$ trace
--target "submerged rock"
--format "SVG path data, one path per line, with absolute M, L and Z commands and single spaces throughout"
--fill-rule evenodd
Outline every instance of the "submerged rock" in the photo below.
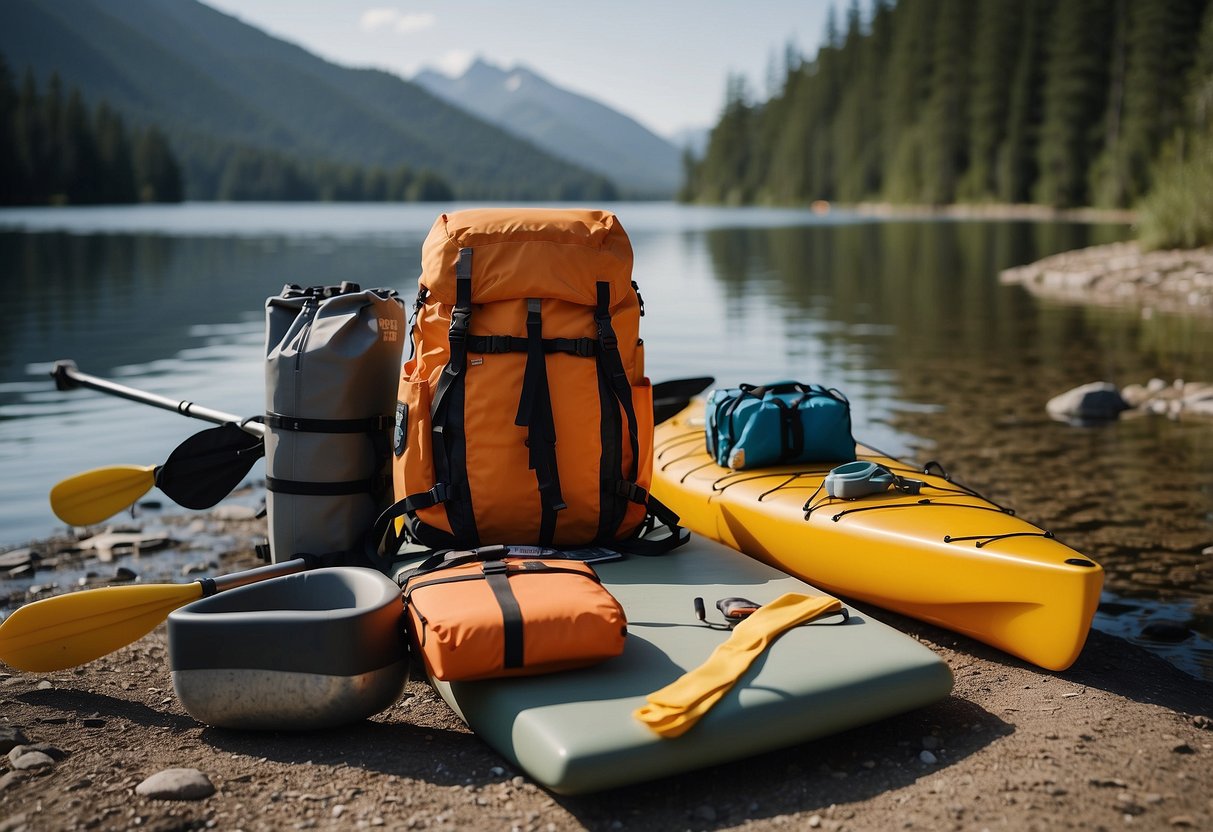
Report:
M 1160 415 L 1175 419 L 1195 416 L 1213 418 L 1213 384 L 1186 382 L 1180 378 L 1171 383 L 1155 378 L 1144 384 L 1131 384 L 1121 389 L 1109 382 L 1093 382 L 1076 387 L 1049 400 L 1045 408 L 1052 418 L 1077 424 L 1094 424 L 1115 420 L 1126 410 L 1141 414 Z
M 1106 382 L 1092 382 L 1073 389 L 1051 399 L 1046 405 L 1046 409 L 1053 418 L 1065 421 L 1094 422 L 1115 420 L 1119 414 L 1130 407 L 1114 384 Z

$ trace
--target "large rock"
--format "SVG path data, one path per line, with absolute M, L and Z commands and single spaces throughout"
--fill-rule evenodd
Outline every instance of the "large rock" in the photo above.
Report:
M 1051 399 L 1046 406 L 1048 413 L 1054 418 L 1064 421 L 1085 423 L 1109 421 L 1117 419 L 1119 414 L 1130 407 L 1114 384 L 1107 382 L 1092 382 L 1073 389 Z

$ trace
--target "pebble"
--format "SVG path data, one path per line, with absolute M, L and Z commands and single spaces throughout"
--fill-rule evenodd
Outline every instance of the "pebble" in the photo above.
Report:
M 1198 728 L 1206 730 L 1213 728 L 1213 719 L 1211 719 L 1207 716 L 1203 715 L 1197 715 L 1192 718 L 1192 723 Z
M 0 569 L 13 569 L 30 565 L 37 557 L 30 548 L 15 549 L 0 553 Z
M 1172 746 L 1171 751 L 1178 754 L 1194 754 L 1195 750 L 1186 742 L 1181 742 Z
M 138 574 L 128 567 L 122 566 L 116 570 L 111 582 L 122 582 L 131 581 L 138 578 Z
M 1196 826 L 1196 820 L 1192 816 L 1186 815 L 1180 815 L 1169 818 L 1168 822 L 1172 827 L 1192 828 Z
M 54 688 L 51 682 L 47 680 L 42 680 L 37 684 L 36 689 L 39 690 L 50 690 Z
M 18 784 L 28 778 L 28 775 L 20 771 L 11 771 L 0 777 L 0 795 L 8 789 Z
M 15 726 L 9 726 L 0 726 L 0 753 L 7 753 L 17 746 L 27 744 L 29 741 L 22 728 Z
M 215 793 L 215 788 L 208 777 L 199 770 L 191 768 L 170 768 L 152 775 L 136 786 L 136 793 L 142 796 L 163 800 L 195 800 L 208 797 Z
M 58 762 L 66 759 L 67 755 L 64 751 L 54 746 L 44 743 L 39 743 L 29 744 L 27 743 L 10 749 L 9 754 L 10 763 L 18 757 L 24 754 L 32 752 L 40 752 L 50 757 L 53 761 Z
M 39 751 L 29 751 L 16 756 L 10 753 L 9 760 L 14 769 L 20 771 L 32 771 L 48 769 L 53 767 L 55 761 L 47 754 Z
M 928 765 L 935 765 L 938 761 L 938 757 L 929 750 L 922 750 L 918 756 L 921 762 Z

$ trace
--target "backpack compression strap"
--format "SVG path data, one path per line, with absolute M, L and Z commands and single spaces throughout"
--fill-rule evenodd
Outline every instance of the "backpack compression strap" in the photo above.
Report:
M 467 350 L 467 342 L 472 311 L 472 248 L 461 248 L 456 265 L 456 301 L 452 310 L 449 331 L 449 360 L 438 382 L 431 411 L 432 439 L 436 487 L 441 486 L 444 492 L 440 500 L 445 506 L 453 539 L 474 543 L 479 539 L 469 494 L 466 489 L 467 474 L 464 420 L 464 404 Z
M 555 535 L 556 513 L 566 508 L 561 491 L 555 446 L 556 438 L 542 333 L 542 301 L 531 297 L 527 302 L 527 357 L 515 425 L 528 428 L 529 467 L 535 471 L 542 507 L 539 541 L 540 545 L 550 545 Z

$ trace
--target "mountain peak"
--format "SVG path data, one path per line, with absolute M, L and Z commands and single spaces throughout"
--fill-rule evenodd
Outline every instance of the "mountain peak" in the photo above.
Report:
M 414 76 L 413 81 L 438 96 L 525 139 L 558 156 L 605 175 L 641 194 L 669 196 L 677 189 L 681 171 L 679 149 L 627 116 L 594 99 L 563 89 L 522 63 L 504 69 L 478 55 L 460 77 L 451 77 L 427 70 Z

